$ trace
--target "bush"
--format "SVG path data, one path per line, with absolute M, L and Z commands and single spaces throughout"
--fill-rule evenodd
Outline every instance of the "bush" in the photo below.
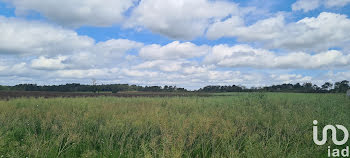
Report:
M 113 88 L 112 91 L 112 93 L 117 93 L 122 90 L 119 88 Z
M 1 86 L 0 84 L 0 91 L 8 90 L 8 88 L 4 86 Z

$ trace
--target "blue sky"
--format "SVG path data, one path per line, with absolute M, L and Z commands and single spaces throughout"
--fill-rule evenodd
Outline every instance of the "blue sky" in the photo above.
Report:
M 284 83 L 311 82 L 318 84 L 350 79 L 350 46 L 350 0 L 284 0 L 195 0 L 191 1 L 181 0 L 110 0 L 100 1 L 64 0 L 60 1 L 50 0 L 45 1 L 35 0 L 0 0 L 0 85 L 12 85 L 22 83 L 50 84 L 77 83 L 89 83 L 95 78 L 99 84 L 112 83 L 124 83 L 142 85 L 175 85 L 191 89 L 195 89 L 207 85 L 230 85 L 261 86 Z

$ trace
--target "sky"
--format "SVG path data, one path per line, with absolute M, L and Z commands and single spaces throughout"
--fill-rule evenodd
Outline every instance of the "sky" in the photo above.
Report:
M 44 0 L 0 0 L 0 85 L 13 85 L 27 83 L 43 85 L 53 85 L 69 83 L 91 84 L 94 78 L 98 84 L 108 84 L 117 83 L 143 85 L 170 85 L 192 89 L 196 89 L 209 85 L 239 85 L 249 87 L 256 87 L 286 83 L 301 83 L 310 82 L 320 85 L 325 82 L 333 82 L 350 79 L 350 0 L 190 0 Z

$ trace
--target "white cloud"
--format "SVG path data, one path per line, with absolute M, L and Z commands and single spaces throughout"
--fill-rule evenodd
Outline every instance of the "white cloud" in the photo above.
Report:
M 75 31 L 35 21 L 28 21 L 11 18 L 0 17 L 0 54 L 6 56 L 28 57 L 32 57 L 31 67 L 37 69 L 58 69 L 85 68 L 107 67 L 112 64 L 119 63 L 124 56 L 128 51 L 141 49 L 140 48 L 144 45 L 141 43 L 124 39 L 113 39 L 106 41 L 97 43 L 90 37 L 78 35 Z
M 276 53 L 271 52 L 267 50 L 261 49 L 256 49 L 251 47 L 247 45 L 237 45 L 232 47 L 225 45 L 219 45 L 214 47 L 212 53 L 207 56 L 203 61 L 208 64 L 213 64 L 217 65 L 221 67 L 243 67 L 266 68 L 291 69 L 318 69 L 336 67 L 346 67 L 350 65 L 350 54 L 346 55 L 339 51 L 334 50 L 328 51 L 313 55 L 307 53 L 299 52 L 293 53 L 289 53 L 282 55 L 276 55 Z
M 38 22 L 31 22 L 10 18 L 0 17 L 0 54 L 46 54 L 67 53 L 71 53 L 77 50 L 81 50 L 94 44 L 94 40 L 88 37 L 84 36 L 79 36 L 76 32 L 58 27 Z
M 279 83 L 303 83 L 310 82 L 312 81 L 312 77 L 310 76 L 303 76 L 299 74 L 273 74 L 272 73 L 271 78 Z
M 350 19 L 345 15 L 323 12 L 318 17 L 306 18 L 294 23 L 286 24 L 284 17 L 281 13 L 275 17 L 261 20 L 250 26 L 237 25 L 237 19 L 227 19 L 226 21 L 213 24 L 213 26 L 209 28 L 207 35 L 208 39 L 216 39 L 222 37 L 238 37 L 239 41 L 252 42 L 256 42 L 264 44 L 265 47 L 281 49 L 282 48 L 290 50 L 313 51 L 323 51 L 333 47 L 346 47 L 346 45 L 350 43 Z
M 180 61 L 164 60 L 155 60 L 151 61 L 147 61 L 145 62 L 132 67 L 132 68 L 137 69 L 154 69 L 167 72 L 173 72 L 178 71 L 182 69 L 182 65 L 189 62 L 184 61 Z
M 87 65 L 93 63 L 96 65 L 107 67 L 110 65 L 114 65 L 115 66 L 123 62 L 124 62 L 125 58 L 123 57 L 127 56 L 129 51 L 133 51 L 133 49 L 136 54 L 139 49 L 143 47 L 143 43 L 138 42 L 125 39 L 114 39 L 103 42 L 100 42 L 96 44 L 94 48 L 89 52 L 87 53 L 83 53 L 79 56 L 77 56 L 77 60 L 82 61 L 86 61 L 90 62 L 85 64 Z
M 76 52 L 62 56 L 59 54 L 55 57 L 48 57 L 42 56 L 37 59 L 32 60 L 32 67 L 36 69 L 56 69 L 54 70 L 63 69 L 84 69 L 99 68 L 103 67 L 105 68 L 118 65 L 123 63 L 124 57 L 127 56 L 127 52 L 132 50 L 141 48 L 144 44 L 137 42 L 124 39 L 113 39 L 104 42 L 100 42 L 96 44 Z
M 335 73 L 331 71 L 324 75 L 322 78 L 328 79 L 331 82 L 336 82 L 340 81 L 347 80 L 349 81 L 350 77 L 350 71 L 348 70 L 344 71 L 337 72 Z
M 164 72 L 168 73 L 169 72 L 173 72 L 180 73 L 186 75 L 190 75 L 204 73 L 208 72 L 209 70 L 213 70 L 216 68 L 213 66 L 209 66 L 203 65 L 200 63 L 196 61 L 191 61 L 183 59 L 179 59 L 181 60 L 156 60 L 146 61 L 140 64 L 131 67 L 132 69 L 141 70 L 151 70 Z
M 328 7 L 343 7 L 349 4 L 350 2 L 350 0 L 325 0 L 325 6 Z
M 6 70 L 6 66 L 4 66 L 0 65 L 0 71 L 2 71 Z
M 210 51 L 209 47 L 205 45 L 201 46 L 198 46 L 194 44 L 189 42 L 181 43 L 179 41 L 175 41 L 173 42 L 168 44 L 164 46 L 163 46 L 156 44 L 146 46 L 141 49 L 139 53 L 139 56 L 145 59 L 178 59 L 191 58 L 198 57 L 202 56 L 206 54 Z
M 305 12 L 309 12 L 307 11 L 313 10 L 317 8 L 321 5 L 321 0 L 299 0 L 295 2 L 292 6 L 292 10 L 294 11 L 303 10 Z
M 0 78 L 8 80 L 28 81 L 41 83 L 66 82 L 77 82 L 84 81 L 89 83 L 92 78 L 96 78 L 102 82 L 138 84 L 145 85 L 175 85 L 193 89 L 208 85 L 227 85 L 238 84 L 252 86 L 275 84 L 286 82 L 306 82 L 312 80 L 314 76 L 305 76 L 295 72 L 289 73 L 288 71 L 298 69 L 321 69 L 320 71 L 327 69 L 348 69 L 350 64 L 350 55 L 343 50 L 324 50 L 314 54 L 310 54 L 303 51 L 282 52 L 277 53 L 265 48 L 261 49 L 254 48 L 248 45 L 238 45 L 234 46 L 222 45 L 211 46 L 205 45 L 197 45 L 193 43 L 175 41 L 165 45 L 153 44 L 149 45 L 125 39 L 113 39 L 97 43 L 90 37 L 78 35 L 75 31 L 39 22 L 0 17 Z M 320 50 L 340 44 L 346 44 L 350 38 L 348 33 L 349 21 L 346 16 L 329 13 L 322 13 L 318 18 L 305 18 L 296 23 L 286 24 L 283 15 L 260 21 L 248 27 L 244 27 L 244 22 L 239 16 L 233 16 L 227 20 L 215 23 L 219 37 L 225 35 L 226 31 L 230 31 L 230 25 L 237 29 L 236 33 L 241 40 L 252 41 L 260 41 L 272 48 L 279 46 L 290 49 L 306 49 L 303 44 L 311 45 L 313 50 Z M 268 73 L 263 71 L 267 69 L 276 69 L 284 73 Z M 331 78 L 335 78 L 333 75 L 319 79 L 321 81 Z M 253 68 L 253 70 L 244 71 L 240 68 Z M 347 75 L 345 74 L 337 73 L 337 75 Z M 268 45 L 268 41 L 273 44 Z
M 156 79 L 160 79 L 160 76 L 158 76 L 162 73 L 155 71 L 151 71 L 145 70 L 147 71 L 134 70 L 126 68 L 125 68 L 121 70 L 121 76 L 127 77 L 131 77 L 138 78 L 142 80 L 152 80 L 153 77 L 156 81 Z
M 188 75 L 197 74 L 202 74 L 208 72 L 208 71 L 213 69 L 216 67 L 210 66 L 204 66 L 188 65 L 190 66 L 183 67 L 182 73 L 183 71 L 183 73 Z
M 65 56 L 59 56 L 56 58 L 52 58 L 54 59 L 47 58 L 43 56 L 42 56 L 37 59 L 32 60 L 31 63 L 31 67 L 35 69 L 52 70 L 63 69 L 67 67 L 63 62 L 68 58 Z
M 16 15 L 25 15 L 31 11 L 36 11 L 51 20 L 55 22 L 66 26 L 77 27 L 86 25 L 95 26 L 109 26 L 121 22 L 124 18 L 123 13 L 133 6 L 136 0 L 106 0 L 102 1 L 98 0 L 44 0 L 3 0 L 6 2 L 13 4 L 16 8 Z
M 349 4 L 350 2 L 350 0 L 297 0 L 296 2 L 292 4 L 292 9 L 293 11 L 297 11 L 301 10 L 305 12 L 308 12 L 316 9 L 322 6 L 327 7 L 325 8 L 343 7 Z
M 30 68 L 30 64 L 29 66 L 26 62 L 22 62 L 18 63 L 15 63 L 10 65 L 8 64 L 2 68 L 5 68 L 1 70 L 0 71 L 0 76 L 4 77 L 4 76 L 8 77 L 10 76 L 19 78 L 22 77 L 23 77 L 42 78 L 40 71 L 34 70 Z
M 118 72 L 118 69 L 111 69 L 104 68 L 100 69 L 89 69 L 83 70 L 79 69 L 67 70 L 62 70 L 54 71 L 52 75 L 55 76 L 62 78 L 79 79 L 88 78 L 86 79 L 98 78 L 96 79 L 110 78 L 114 73 Z
M 133 10 L 131 17 L 125 27 L 136 27 L 141 26 L 149 29 L 153 32 L 161 34 L 174 39 L 192 39 L 202 35 L 210 23 L 213 21 L 219 20 L 228 16 L 232 14 L 237 14 L 238 10 L 238 6 L 234 3 L 226 1 L 195 0 L 166 0 L 168 1 L 160 0 L 141 0 L 140 4 Z
M 246 27 L 245 28 L 244 23 L 241 18 L 237 17 L 232 17 L 224 21 L 215 23 L 208 29 L 207 36 L 210 39 L 215 39 L 226 36 L 236 36 L 240 39 L 244 41 L 252 41 L 250 42 L 269 40 L 277 38 L 281 35 L 279 31 L 283 31 L 284 27 L 285 27 L 285 23 L 283 15 L 277 15 L 279 16 L 258 21 L 258 22 L 250 26 Z
M 140 48 L 144 45 L 143 44 L 138 42 L 132 41 L 125 39 L 113 39 L 104 42 L 100 42 L 96 44 L 95 51 L 97 54 L 107 56 L 115 56 L 119 57 L 124 55 L 124 53 L 130 50 Z
M 163 71 L 155 69 L 135 69 L 131 65 L 120 68 L 103 68 L 79 69 L 45 70 L 38 70 L 32 69 L 27 63 L 22 63 L 11 66 L 7 66 L 5 70 L 0 70 L 0 78 L 10 81 L 4 84 L 33 83 L 51 84 L 53 83 L 57 84 L 78 82 L 83 83 L 90 83 L 92 78 L 96 78 L 99 84 L 106 83 L 124 83 L 142 85 L 174 85 L 191 89 L 196 89 L 208 85 L 244 85 L 249 87 L 254 86 L 261 86 L 284 83 L 309 82 L 314 80 L 314 78 L 310 76 L 306 76 L 295 73 L 273 73 L 249 71 L 218 70 L 214 67 L 208 67 L 192 65 L 183 65 L 180 71 Z M 320 82 L 331 79 L 334 80 L 335 78 L 339 79 L 339 76 L 333 76 L 326 76 L 317 80 Z M 11 82 L 14 78 L 18 82 Z M 9 74 L 8 70 L 12 70 Z M 339 72 L 337 75 L 341 75 Z

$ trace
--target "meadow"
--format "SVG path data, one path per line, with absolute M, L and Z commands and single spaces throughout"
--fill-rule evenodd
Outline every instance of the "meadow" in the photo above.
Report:
M 220 96 L 203 97 L 199 96 L 181 97 L 145 97 L 123 98 L 103 96 L 92 98 L 21 98 L 6 100 L 0 100 L 0 157 L 7 157 L 104 157 L 255 157 L 327 157 L 327 147 L 315 145 L 312 138 L 312 120 L 318 120 L 320 127 L 329 124 L 340 124 L 350 128 L 350 99 L 343 94 L 308 94 L 286 93 L 229 93 Z M 330 141 L 326 146 L 331 145 Z

